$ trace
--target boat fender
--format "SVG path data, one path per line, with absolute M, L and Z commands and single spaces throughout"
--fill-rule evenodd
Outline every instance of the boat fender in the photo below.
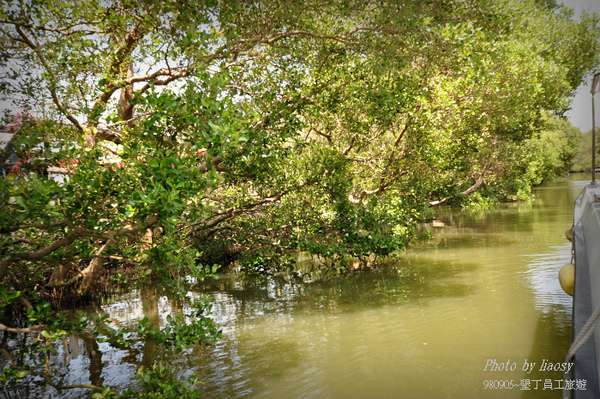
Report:
M 562 288 L 568 295 L 573 296 L 574 283 L 575 275 L 575 265 L 571 263 L 565 265 L 559 270 L 559 274 L 558 276 L 560 284 Z
M 570 241 L 572 241 L 573 231 L 573 226 L 570 227 L 570 228 L 566 230 L 565 234 L 566 238 Z

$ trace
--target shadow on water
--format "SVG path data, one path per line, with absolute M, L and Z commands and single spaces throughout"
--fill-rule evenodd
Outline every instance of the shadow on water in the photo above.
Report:
M 422 301 L 432 298 L 469 295 L 475 289 L 472 285 L 451 280 L 453 277 L 467 270 L 471 271 L 477 268 L 476 263 L 464 263 L 453 260 L 433 260 L 406 255 L 398 262 L 385 264 L 378 268 L 361 270 L 351 273 L 335 275 L 325 279 L 305 282 L 296 276 L 283 276 L 245 279 L 237 279 L 231 276 L 205 282 L 197 291 L 207 294 L 226 294 L 232 301 L 261 307 L 262 311 L 269 311 L 269 303 L 281 304 L 286 311 L 316 312 L 331 308 L 332 304 L 340 312 L 356 311 L 368 308 L 376 308 L 385 305 L 407 303 L 417 300 Z M 281 310 L 276 305 L 270 311 Z M 252 314 L 252 310 L 247 309 L 246 313 Z

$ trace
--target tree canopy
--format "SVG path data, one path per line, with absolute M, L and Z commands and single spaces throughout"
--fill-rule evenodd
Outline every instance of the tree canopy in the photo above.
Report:
M 560 118 L 568 108 L 575 89 L 600 62 L 598 17 L 585 14 L 577 21 L 568 8 L 534 0 L 398 1 L 344 0 L 328 1 L 141 1 L 4 1 L 0 17 L 1 99 L 12 103 L 12 112 L 30 115 L 17 140 L 18 155 L 36 154 L 18 176 L 0 180 L 0 280 L 21 293 L 2 305 L 68 288 L 85 297 L 108 264 L 128 265 L 138 271 L 138 281 L 161 280 L 183 290 L 187 276 L 203 276 L 214 263 L 225 264 L 235 259 L 249 272 L 285 266 L 294 252 L 307 251 L 341 267 L 350 259 L 392 255 L 406 246 L 431 206 L 462 201 L 475 191 L 505 200 L 528 194 L 528 188 L 564 170 L 575 144 Z M 68 165 L 70 177 L 62 184 L 30 171 L 41 166 Z

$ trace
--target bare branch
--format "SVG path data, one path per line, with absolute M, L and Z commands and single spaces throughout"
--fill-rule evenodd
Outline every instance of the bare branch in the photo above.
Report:
M 88 237 L 103 238 L 103 235 L 91 230 L 81 228 L 77 228 L 67 235 L 65 238 L 57 240 L 45 247 L 40 249 L 27 252 L 13 256 L 13 260 L 38 260 L 50 254 L 58 249 L 69 245 L 79 238 L 84 237 Z
M 139 263 L 137 261 L 119 256 L 114 255 L 110 255 L 105 257 L 106 259 L 110 259 L 115 260 L 126 263 L 129 263 L 134 265 L 138 265 Z
M 44 378 L 46 383 L 52 386 L 58 390 L 66 389 L 83 388 L 91 389 L 97 392 L 102 392 L 104 388 L 91 384 L 80 384 L 64 385 L 60 385 L 51 380 L 50 376 L 46 374 L 24 370 L 30 374 L 40 376 Z
M 148 82 L 140 89 L 136 91 L 136 96 L 145 92 L 151 87 L 150 83 L 156 86 L 162 86 L 167 85 L 176 79 L 180 79 L 191 75 L 191 72 L 188 70 L 183 70 L 178 72 L 174 72 L 170 70 L 162 69 L 149 75 L 134 77 L 126 82 L 132 83 L 137 82 Z M 159 79 L 159 78 L 167 76 L 165 79 Z
M 476 191 L 481 185 L 484 181 L 485 175 L 491 164 L 491 160 L 490 159 L 484 167 L 479 177 L 474 184 L 467 189 L 462 192 L 461 191 L 461 195 L 468 195 Z
M 29 309 L 33 309 L 33 307 L 29 301 L 21 295 L 19 298 L 20 302 L 27 308 Z
M 32 327 L 22 328 L 15 328 L 9 327 L 3 324 L 0 324 L 0 330 L 1 330 L 14 333 L 36 333 L 45 328 L 47 326 L 43 325 L 37 325 Z

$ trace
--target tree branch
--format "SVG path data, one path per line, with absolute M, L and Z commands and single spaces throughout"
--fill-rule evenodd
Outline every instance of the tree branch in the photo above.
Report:
M 37 372 L 24 370 L 23 371 L 29 374 L 43 377 L 46 383 L 58 390 L 67 389 L 82 388 L 86 388 L 91 389 L 97 392 L 103 392 L 103 387 L 98 386 L 91 384 L 80 384 L 64 385 L 60 385 L 51 380 L 50 376 L 44 373 Z
M 31 224 L 19 225 L 8 228 L 8 232 L 13 232 L 19 230 L 29 228 L 33 228 L 46 229 L 63 225 L 71 221 L 75 220 L 75 218 L 73 218 L 49 224 Z
M 353 147 L 358 134 L 354 134 L 356 135 L 353 135 L 347 147 L 343 150 L 342 154 L 345 156 L 346 156 Z
M 490 159 L 486 164 L 476 182 L 468 188 L 460 193 L 462 195 L 469 195 L 476 191 L 481 185 L 485 179 L 485 175 L 491 164 L 492 160 Z M 430 201 L 429 204 L 431 207 L 440 205 L 445 203 L 452 197 L 447 197 L 440 200 Z
M 49 75 L 51 79 L 49 90 L 53 100 L 58 109 L 66 116 L 69 121 L 75 125 L 78 130 L 85 132 L 84 127 L 79 122 L 67 109 L 62 103 L 58 97 L 56 90 L 56 86 L 58 83 L 58 79 L 46 60 L 39 47 L 39 44 L 33 42 L 18 25 L 15 25 L 15 29 L 21 38 L 20 41 L 32 49 Z
M 320 136 L 324 137 L 332 148 L 335 148 L 331 134 L 328 134 L 313 128 L 312 130 Z
M 274 196 L 268 197 L 251 204 L 248 204 L 240 208 L 230 208 L 219 213 L 218 216 L 212 218 L 206 218 L 201 221 L 189 225 L 188 227 L 192 227 L 200 225 L 204 225 L 203 228 L 214 228 L 207 233 L 212 235 L 212 231 L 218 224 L 235 216 L 246 212 L 250 212 L 260 206 L 265 204 L 278 202 L 282 197 L 291 191 L 297 190 L 315 183 L 315 180 L 307 180 L 307 181 L 289 190 L 285 190 Z
M 176 73 L 171 72 L 169 73 L 157 73 L 166 70 L 161 70 L 154 73 L 150 75 L 146 75 L 145 77 L 136 77 L 132 78 L 132 82 L 138 82 L 149 81 L 140 89 L 136 91 L 136 95 L 142 94 L 150 88 L 150 83 L 156 86 L 164 86 L 177 79 L 183 78 L 188 76 L 192 73 L 188 70 L 184 70 Z M 159 77 L 163 77 L 167 75 L 167 79 L 158 79 Z
M 403 138 L 411 123 L 411 122 L 410 118 L 405 124 L 404 128 L 402 130 L 396 139 L 392 147 L 392 149 L 389 156 L 387 160 L 387 165 L 386 170 L 390 166 L 394 159 L 396 150 Z
M 158 222 L 158 215 L 152 215 L 147 217 L 144 223 L 139 223 L 129 224 L 117 229 L 101 233 L 92 230 L 80 228 L 75 229 L 65 237 L 55 241 L 43 248 L 3 258 L 0 262 L 0 282 L 4 279 L 10 265 L 15 262 L 21 260 L 29 260 L 33 261 L 40 260 L 58 249 L 69 245 L 79 238 L 86 237 L 90 237 L 104 239 L 108 241 L 117 241 L 117 237 L 129 234 L 133 234 L 145 229 Z
M 351 31 L 346 35 L 324 35 L 306 31 L 300 30 L 286 32 L 279 34 L 267 39 L 265 38 L 239 39 L 236 43 L 244 44 L 249 43 L 254 45 L 264 43 L 271 45 L 277 41 L 286 38 L 296 36 L 305 36 L 320 39 L 325 39 L 337 41 L 349 45 L 359 45 L 363 43 L 359 42 L 354 42 L 348 41 L 351 36 L 360 31 L 367 30 L 369 28 L 359 27 Z
M 3 324 L 0 324 L 0 330 L 1 330 L 14 333 L 36 333 L 40 331 L 41 329 L 45 328 L 45 325 L 37 325 L 32 327 L 22 328 L 15 328 L 9 327 Z
M 101 257 L 103 252 L 107 249 L 109 245 L 113 243 L 112 240 L 108 240 L 102 247 L 98 249 L 94 258 L 90 263 L 85 269 L 80 271 L 77 275 L 66 281 L 60 282 L 56 282 L 52 281 L 47 284 L 46 287 L 51 288 L 59 288 L 71 285 L 81 279 L 84 279 L 92 274 L 97 271 L 97 266 L 98 260 L 96 259 Z

